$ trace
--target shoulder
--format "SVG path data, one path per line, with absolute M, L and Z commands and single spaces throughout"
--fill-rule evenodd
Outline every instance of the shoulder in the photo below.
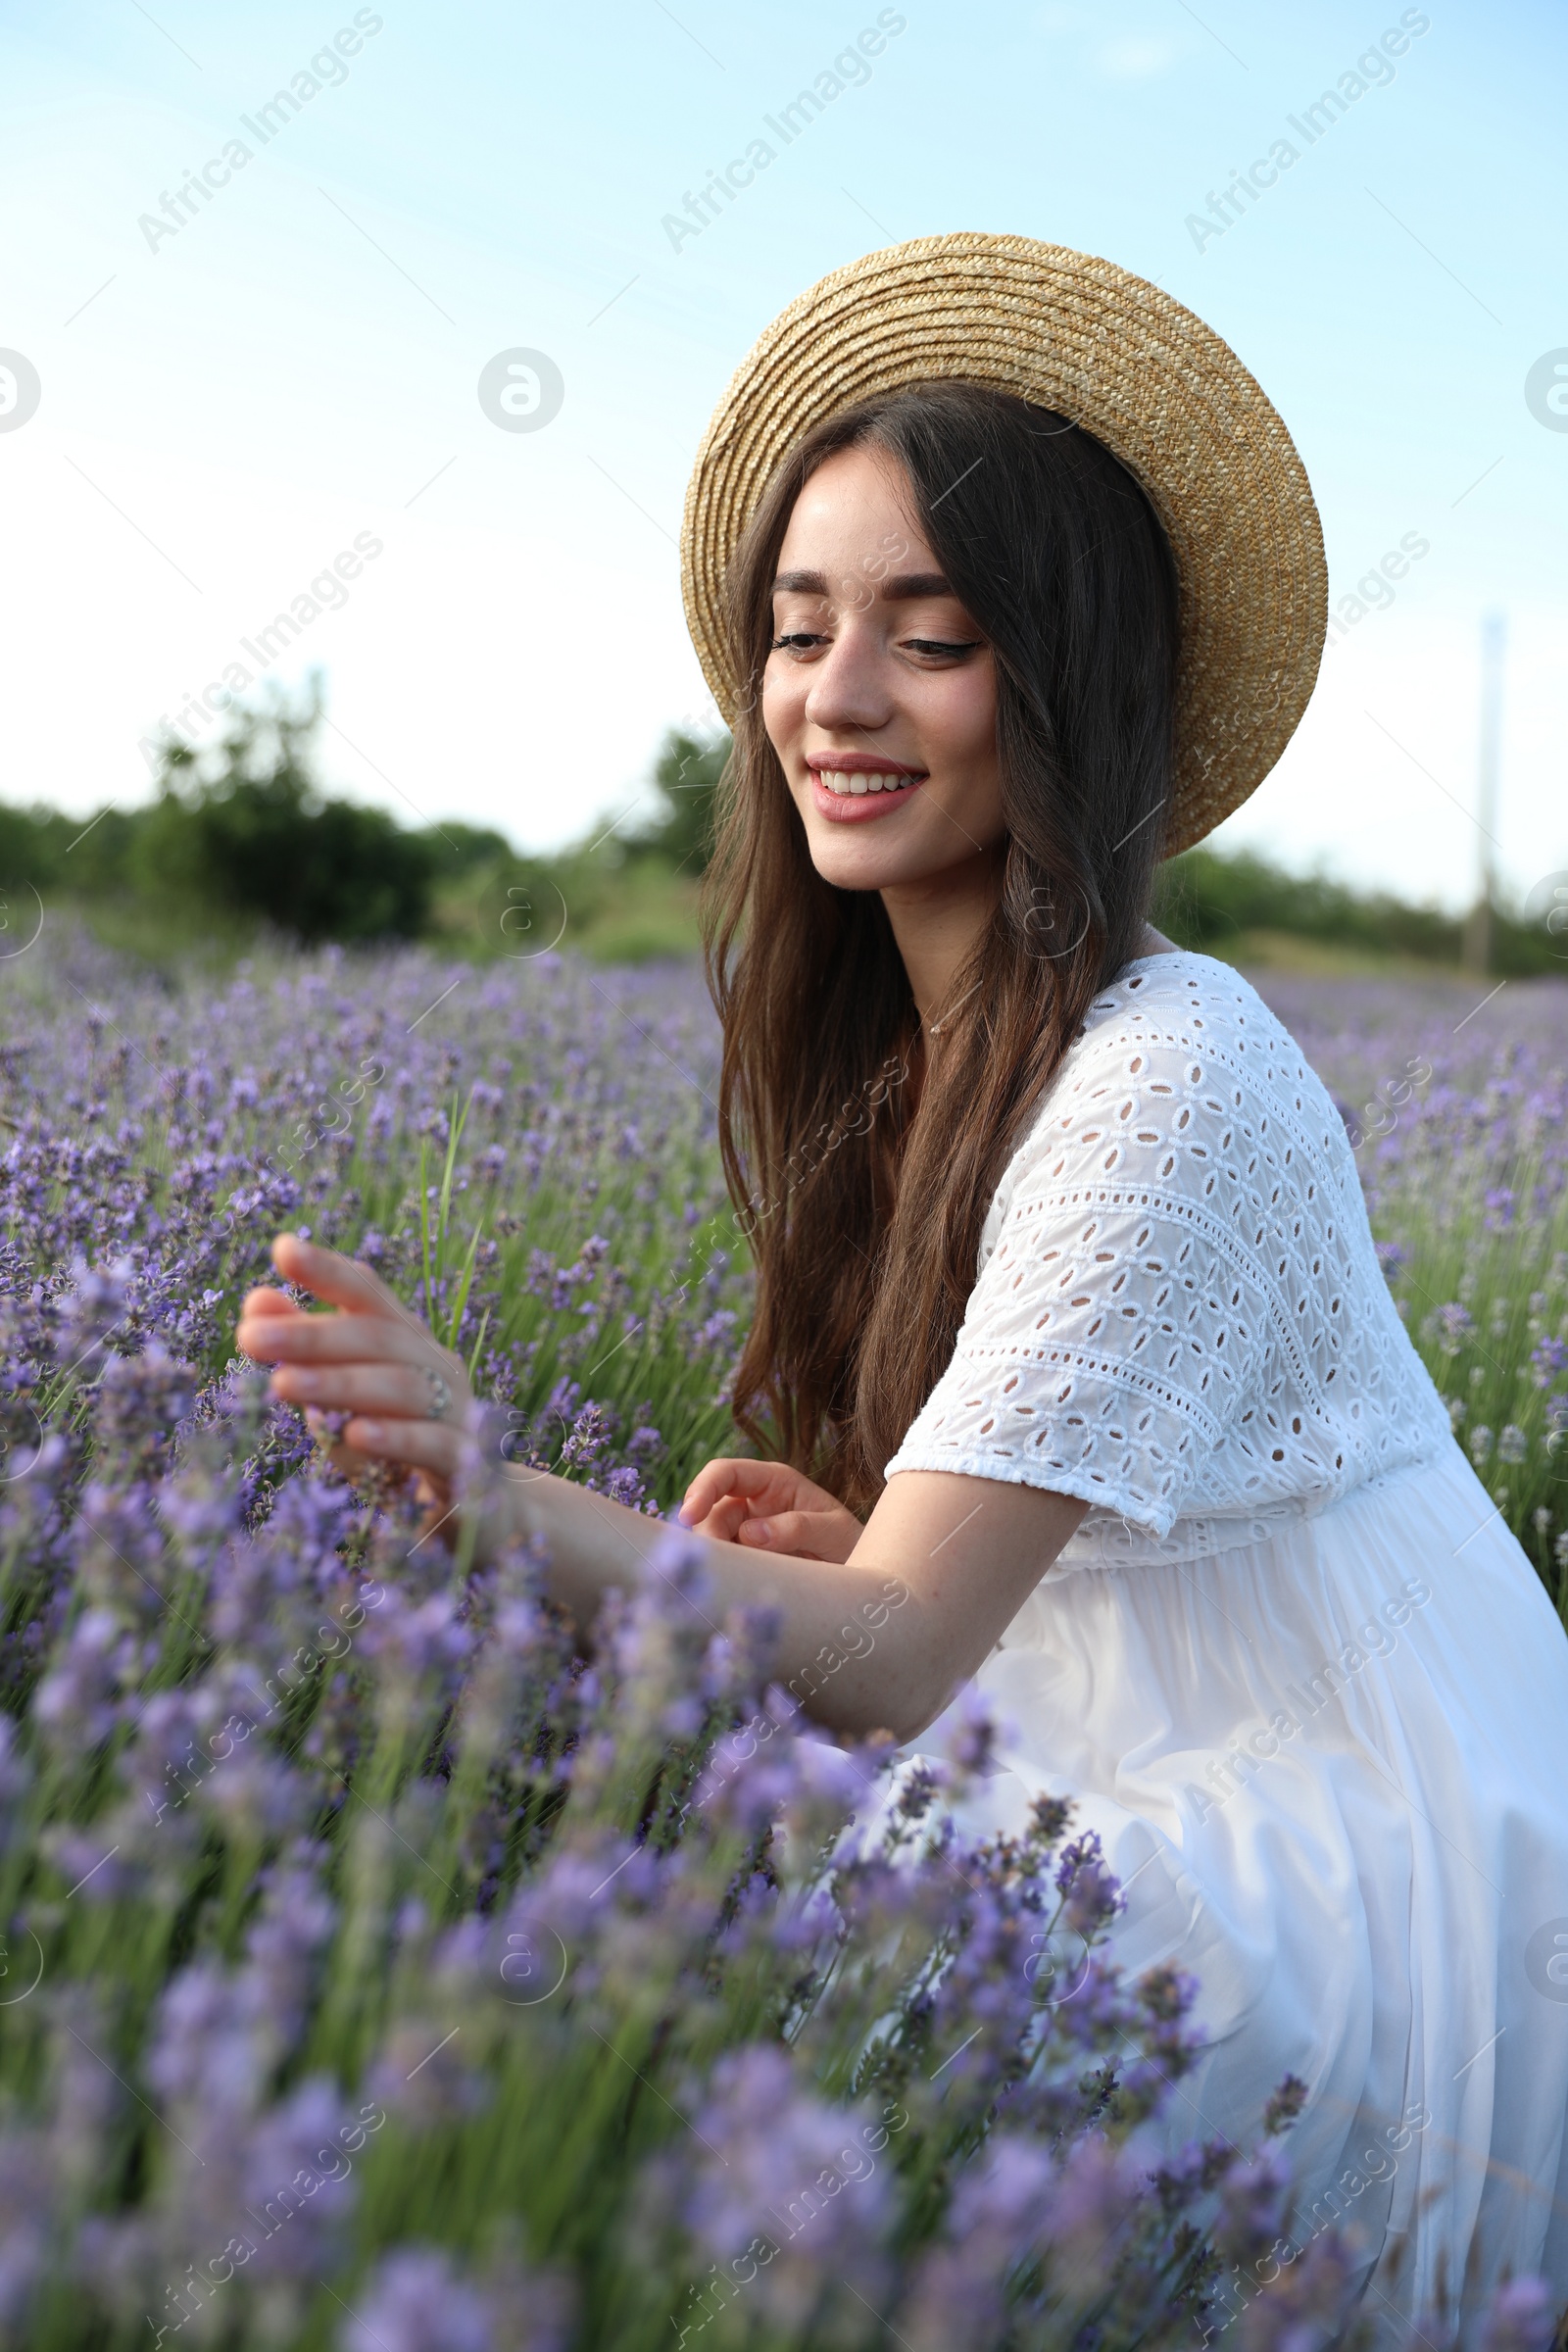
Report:
M 1150 956 L 1130 965 L 1097 997 L 1037 1113 L 1033 1130 L 1041 1137 L 1102 1112 L 1126 1122 L 1136 1106 L 1154 1115 L 1182 1106 L 1182 1128 L 1247 1115 L 1274 1116 L 1314 1130 L 1327 1124 L 1326 1144 L 1343 1124 L 1298 1044 L 1243 974 L 1212 957 L 1185 951 Z
M 1088 1063 L 1114 1055 L 1121 1040 L 1141 1041 L 1199 1054 L 1265 1054 L 1272 1061 L 1283 1052 L 1301 1063 L 1299 1049 L 1244 974 L 1216 958 L 1196 952 L 1176 951 L 1144 957 L 1129 965 L 1096 997 L 1068 1058 Z
M 982 1249 L 993 1243 L 1010 1207 L 1038 1191 L 1139 1184 L 1163 1197 L 1237 1191 L 1293 1192 L 1307 1168 L 1341 1178 L 1353 1167 L 1341 1116 L 1296 1041 L 1243 975 L 1213 957 L 1183 951 L 1137 960 L 1101 992 L 1022 1135 L 993 1203 Z

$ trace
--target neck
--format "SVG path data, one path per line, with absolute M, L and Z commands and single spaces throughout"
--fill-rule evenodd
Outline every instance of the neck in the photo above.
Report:
M 926 880 L 896 885 L 880 892 L 922 1026 L 928 1029 L 954 1008 L 960 974 L 992 916 L 1001 886 L 1001 854 L 986 854 Z
M 894 886 L 880 893 L 922 1025 L 928 1034 L 938 1032 L 959 997 L 959 976 L 993 913 L 1001 885 L 1001 852 L 924 881 Z M 1145 955 L 1175 952 L 1173 943 L 1151 925 L 1146 925 L 1138 954 Z

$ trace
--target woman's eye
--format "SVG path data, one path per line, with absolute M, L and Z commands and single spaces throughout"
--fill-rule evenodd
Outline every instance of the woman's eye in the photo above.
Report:
M 981 648 L 983 641 L 947 641 L 922 638 L 912 638 L 900 641 L 902 649 L 927 658 L 958 660 Z M 777 635 L 771 639 L 771 649 L 806 653 L 829 644 L 831 640 L 825 633 L 797 631 Z

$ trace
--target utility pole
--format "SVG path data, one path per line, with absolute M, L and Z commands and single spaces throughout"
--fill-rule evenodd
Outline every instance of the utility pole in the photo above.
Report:
M 1494 609 L 1483 615 L 1481 635 L 1481 697 L 1477 806 L 1478 847 L 1477 897 L 1464 929 L 1462 958 L 1465 969 L 1484 976 L 1491 967 L 1496 885 L 1494 855 L 1496 847 L 1499 751 L 1505 623 L 1502 612 Z

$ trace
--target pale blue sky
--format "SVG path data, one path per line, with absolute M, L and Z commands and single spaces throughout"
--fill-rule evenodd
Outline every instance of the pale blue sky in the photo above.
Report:
M 331 781 L 401 809 L 494 821 L 521 842 L 558 842 L 632 800 L 664 725 L 710 710 L 681 624 L 674 541 L 690 459 L 726 378 L 774 313 L 819 274 L 882 243 L 960 226 L 1015 231 L 1103 254 L 1158 281 L 1227 336 L 1285 415 L 1317 489 L 1336 598 L 1408 535 L 1430 543 L 1386 609 L 1368 612 L 1327 655 L 1315 703 L 1284 761 L 1222 836 L 1455 902 L 1472 889 L 1480 614 L 1496 604 L 1509 624 L 1500 838 L 1503 870 L 1519 888 L 1568 861 L 1564 565 L 1568 442 L 1526 405 L 1527 370 L 1568 341 L 1561 191 L 1568 32 L 1545 5 L 1260 7 L 1255 0 L 953 8 L 815 0 L 785 8 L 619 0 L 598 9 L 376 7 L 300 0 L 201 9 L 184 0 L 62 5 L 0 29 L 0 226 L 10 267 L 0 341 L 38 370 L 37 414 L 0 437 L 7 691 L 0 705 L 0 793 L 87 808 L 148 788 L 137 740 L 230 664 L 357 540 L 378 546 L 286 654 L 277 675 L 327 670 Z M 720 218 L 674 249 L 662 222 L 879 18 L 903 30 Z M 564 383 L 562 410 L 541 431 L 500 431 L 476 397 L 485 362 L 519 346 L 548 354 Z M 1403 19 L 1410 45 L 1310 148 L 1287 125 Z M 1282 136 L 1302 152 L 1249 213 L 1200 247 L 1187 219 Z M 253 155 L 180 228 L 153 244 L 139 222 L 237 137 Z M 243 124 L 344 30 L 361 44 L 266 144 Z

